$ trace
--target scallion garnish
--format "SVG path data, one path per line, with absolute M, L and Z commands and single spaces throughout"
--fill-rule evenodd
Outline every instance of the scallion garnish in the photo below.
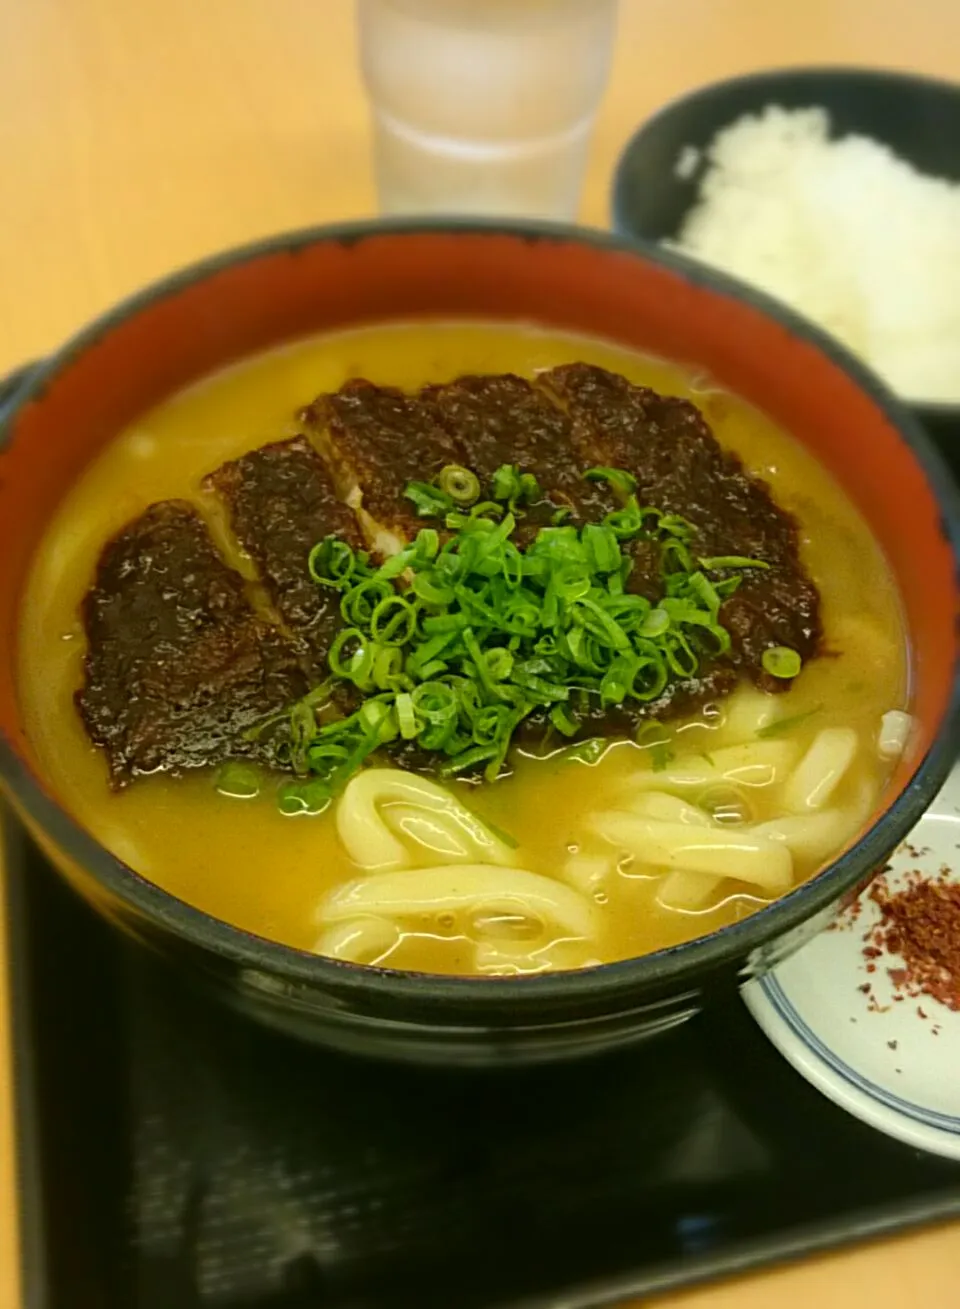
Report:
M 438 487 L 430 483 L 419 481 L 413 481 L 407 484 L 404 493 L 405 497 L 413 503 L 420 517 L 440 517 L 454 507 L 454 501 L 452 497 Z
M 446 465 L 437 478 L 438 489 L 460 506 L 469 506 L 478 500 L 481 489 L 479 479 L 472 471 L 460 465 Z
M 821 711 L 822 706 L 818 705 L 810 709 L 781 719 L 775 720 L 758 729 L 756 735 L 758 739 L 768 739 L 787 734 L 796 729 Z
M 614 491 L 624 497 L 632 494 L 636 490 L 637 482 L 636 478 L 626 470 L 608 467 L 594 467 L 587 470 L 584 474 L 585 479 L 589 481 L 606 481 Z
M 662 724 L 652 721 L 641 726 L 634 739 L 636 744 L 641 748 L 649 751 L 653 772 L 664 771 L 674 759 L 674 752 L 671 747 L 672 735 Z
M 510 464 L 497 468 L 485 498 L 475 473 L 459 465 L 448 465 L 434 482 L 411 482 L 404 492 L 421 516 L 439 521 L 418 531 L 415 539 L 381 565 L 334 536 L 319 543 L 309 554 L 309 574 L 319 586 L 338 591 L 344 624 L 329 652 L 330 680 L 288 711 L 281 754 L 301 778 L 282 789 L 281 805 L 286 812 L 316 812 L 337 793 L 373 751 L 398 739 L 437 755 L 439 775 L 452 776 L 481 767 L 488 780 L 499 775 L 517 727 L 535 714 L 565 738 L 576 737 L 587 723 L 590 707 L 654 704 L 673 683 L 694 679 L 705 664 L 730 652 L 731 639 L 719 616 L 723 602 L 741 580 L 739 574 L 713 579 L 715 571 L 770 567 L 765 562 L 735 555 L 693 559 L 694 526 L 684 518 L 637 503 L 635 477 L 621 469 L 600 467 L 587 470 L 587 479 L 607 482 L 622 503 L 600 521 L 574 527 L 564 507 L 521 549 L 512 538 L 523 507 L 544 499 L 535 477 Z M 628 543 L 639 538 L 660 545 L 662 592 L 655 602 L 627 590 L 631 562 Z M 351 685 L 362 701 L 348 717 L 324 720 L 316 712 L 336 682 Z M 653 721 L 636 739 L 650 750 L 654 768 L 665 768 L 672 757 L 670 734 Z M 762 666 L 776 677 L 793 678 L 801 667 L 798 653 L 780 646 L 765 653 Z M 607 746 L 597 739 L 574 747 L 572 756 L 592 762 Z
M 216 776 L 215 787 L 223 795 L 235 798 L 253 798 L 258 795 L 261 787 L 261 780 L 259 772 L 255 766 L 239 761 L 229 761 L 221 767 Z
M 701 566 L 709 571 L 724 569 L 736 569 L 753 568 L 765 570 L 771 567 L 770 563 L 758 559 L 741 556 L 714 556 L 697 560 Z
M 505 464 L 499 467 L 494 474 L 491 485 L 491 493 L 494 500 L 506 503 L 513 513 L 523 504 L 530 504 L 540 499 L 542 494 L 535 476 L 529 473 L 521 473 L 517 466 Z
M 315 815 L 323 812 L 331 802 L 332 797 L 330 791 L 320 778 L 316 778 L 308 781 L 283 783 L 278 790 L 278 806 L 283 813 L 290 815 Z
M 794 679 L 799 673 L 803 662 L 798 652 L 788 647 L 778 646 L 769 648 L 763 653 L 761 661 L 763 669 L 772 676 L 779 679 Z
M 564 752 L 564 757 L 568 760 L 582 763 L 591 766 L 599 762 L 610 746 L 610 741 L 604 738 L 592 737 L 570 748 Z

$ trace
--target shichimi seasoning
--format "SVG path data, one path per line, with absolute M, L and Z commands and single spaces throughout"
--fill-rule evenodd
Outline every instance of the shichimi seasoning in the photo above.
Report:
M 875 958 L 880 950 L 901 956 L 904 965 L 888 970 L 894 987 L 911 996 L 928 995 L 955 1011 L 960 1011 L 960 884 L 948 881 L 949 869 L 943 868 L 939 876 L 931 877 L 915 872 L 908 875 L 905 886 L 893 891 L 882 875 L 867 893 L 880 909 L 880 923 L 867 934 L 869 943 L 863 953 L 869 958 Z

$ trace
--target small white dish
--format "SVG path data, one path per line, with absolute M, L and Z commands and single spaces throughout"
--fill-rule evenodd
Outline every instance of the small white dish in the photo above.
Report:
M 847 912 L 836 929 L 825 931 L 767 976 L 745 985 L 742 995 L 753 1016 L 774 1045 L 803 1076 L 838 1105 L 879 1130 L 910 1145 L 960 1160 L 960 1014 L 928 996 L 903 998 L 887 972 L 902 960 L 886 953 L 876 959 L 873 973 L 864 955 L 865 935 L 880 922 L 879 906 L 864 893 L 856 919 Z M 891 889 L 896 890 L 913 869 L 933 878 L 946 866 L 951 881 L 960 881 L 960 767 L 953 772 L 933 805 L 892 860 L 892 871 L 885 875 Z

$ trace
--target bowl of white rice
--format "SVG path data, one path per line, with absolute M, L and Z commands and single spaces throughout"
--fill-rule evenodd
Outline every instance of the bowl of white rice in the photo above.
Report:
M 612 206 L 614 227 L 622 234 L 663 243 L 765 291 L 823 327 L 869 364 L 920 415 L 960 472 L 960 85 L 899 73 L 871 69 L 809 68 L 757 73 L 710 85 L 668 104 L 638 130 L 623 152 L 615 177 Z

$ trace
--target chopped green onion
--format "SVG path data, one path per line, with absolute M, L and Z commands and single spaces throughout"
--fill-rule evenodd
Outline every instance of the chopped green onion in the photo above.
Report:
M 731 637 L 720 618 L 724 600 L 740 585 L 743 569 L 770 567 L 762 561 L 731 555 L 695 559 L 695 527 L 683 517 L 637 502 L 635 477 L 623 469 L 596 467 L 586 471 L 587 480 L 607 483 L 622 504 L 599 521 L 574 526 L 569 505 L 550 507 L 546 525 L 520 548 L 513 537 L 523 507 L 544 499 L 536 477 L 506 463 L 496 470 L 485 501 L 479 478 L 463 465 L 447 465 L 433 482 L 411 482 L 405 492 L 420 514 L 445 524 L 443 535 L 432 525 L 379 566 L 336 536 L 323 539 L 309 554 L 308 572 L 317 585 L 337 589 L 343 623 L 327 654 L 331 677 L 283 714 L 270 716 L 251 730 L 251 741 L 269 730 L 271 749 L 300 775 L 279 796 L 285 812 L 320 812 L 376 750 L 399 739 L 435 755 L 442 777 L 480 769 L 489 780 L 500 774 L 518 727 L 531 715 L 564 737 L 575 737 L 597 708 L 617 706 L 626 714 L 651 716 L 636 738 L 660 769 L 672 758 L 671 738 L 655 720 L 659 700 L 667 701 L 672 686 L 696 678 L 731 651 Z M 655 543 L 660 555 L 660 594 L 652 599 L 628 591 L 633 540 Z M 762 666 L 776 677 L 794 677 L 801 668 L 798 653 L 779 647 L 765 653 Z M 344 717 L 331 718 L 331 689 L 347 683 L 359 705 Z M 607 749 L 607 741 L 595 738 L 570 749 L 568 757 L 594 763 Z
M 763 669 L 770 675 L 779 679 L 793 679 L 801 672 L 802 661 L 797 651 L 787 647 L 778 646 L 769 648 L 763 653 L 761 661 Z
M 507 648 L 497 647 L 489 651 L 485 657 L 487 669 L 491 677 L 498 681 L 502 681 L 509 678 L 514 665 L 514 656 Z
M 636 477 L 624 470 L 610 467 L 594 467 L 584 472 L 584 478 L 589 481 L 606 481 L 614 491 L 625 497 L 635 492 L 637 485 Z
M 660 516 L 657 527 L 659 533 L 666 536 L 671 536 L 685 542 L 690 540 L 696 531 L 692 523 L 681 516 L 673 513 Z
M 356 627 L 344 628 L 338 633 L 331 647 L 328 657 L 328 662 L 331 670 L 336 677 L 353 680 L 350 669 L 354 654 L 366 648 L 364 634 Z M 349 653 L 346 663 L 342 657 L 349 649 Z
M 767 561 L 741 556 L 728 556 L 702 557 L 697 560 L 701 566 L 711 571 L 719 569 L 736 568 L 749 568 L 768 569 L 772 566 Z
M 481 489 L 479 479 L 472 471 L 460 465 L 451 464 L 444 467 L 437 480 L 439 490 L 447 496 L 456 504 L 462 506 L 469 506 L 478 500 Z
M 635 736 L 635 743 L 642 749 L 649 751 L 653 772 L 664 771 L 674 759 L 674 753 L 671 747 L 672 735 L 663 725 L 654 721 L 650 721 L 643 725 Z
M 565 704 L 560 703 L 554 705 L 551 709 L 549 717 L 553 726 L 564 735 L 573 737 L 579 731 L 579 724 L 577 720 L 570 712 Z
M 665 579 L 672 574 L 682 574 L 686 577 L 690 572 L 692 565 L 689 551 L 684 543 L 676 537 L 671 537 L 665 541 L 661 550 L 661 571 Z
M 616 534 L 608 527 L 588 523 L 581 531 L 581 540 L 596 573 L 607 574 L 613 573 L 619 568 L 622 558 Z
M 643 522 L 643 512 L 634 503 L 623 509 L 614 511 L 606 515 L 603 522 L 615 535 L 619 540 L 627 540 L 636 538 L 644 531 Z
M 671 622 L 668 612 L 663 607 L 657 607 L 649 611 L 644 618 L 639 629 L 639 634 L 643 637 L 651 639 L 661 636 L 669 629 Z
M 401 646 L 406 644 L 414 634 L 417 626 L 417 608 L 401 596 L 394 593 L 391 597 L 381 600 L 374 610 L 369 621 L 369 631 L 374 640 L 385 645 Z
M 609 747 L 610 743 L 607 739 L 595 737 L 587 740 L 565 751 L 563 758 L 568 760 L 582 763 L 591 766 L 599 762 Z
M 456 593 L 455 586 L 447 584 L 437 584 L 435 577 L 428 573 L 420 572 L 415 575 L 412 586 L 415 595 L 427 605 L 436 608 L 441 608 L 447 606 L 454 600 Z
M 400 734 L 405 740 L 415 739 L 419 730 L 412 697 L 407 691 L 396 696 L 395 706 Z
M 714 585 L 703 573 L 698 571 L 689 576 L 687 584 L 689 590 L 696 593 L 698 598 L 712 614 L 716 614 L 719 610 L 721 603 L 721 598 Z
M 497 469 L 493 477 L 491 486 L 493 498 L 500 501 L 508 501 L 519 493 L 520 487 L 520 479 L 519 470 L 513 465 L 504 464 Z
M 423 528 L 418 531 L 414 546 L 413 560 L 418 563 L 429 562 L 436 558 L 439 550 L 440 540 L 438 532 L 433 528 Z
M 664 645 L 667 662 L 669 666 L 679 679 L 686 680 L 693 678 L 699 666 L 699 660 L 691 645 L 690 641 L 680 631 L 672 631 L 665 634 Z
M 318 779 L 302 782 L 287 782 L 281 785 L 278 792 L 278 807 L 282 813 L 292 816 L 303 814 L 315 815 L 323 812 L 331 804 L 332 796 L 328 788 Z
M 352 579 L 370 575 L 369 558 L 365 551 L 355 552 L 349 544 L 332 535 L 327 537 L 312 548 L 308 557 L 308 570 L 312 580 L 321 585 L 342 589 L 351 583 Z
M 341 615 L 349 626 L 362 626 L 369 623 L 375 610 L 380 603 L 393 597 L 397 593 L 389 581 L 370 578 L 344 592 L 340 605 Z
M 429 483 L 425 482 L 414 481 L 407 484 L 404 493 L 405 497 L 412 502 L 420 517 L 441 517 L 453 507 L 454 501 L 450 495 Z
M 480 821 L 486 826 L 488 830 L 508 847 L 516 850 L 519 846 L 519 841 L 510 833 L 496 824 L 486 817 L 482 817 Z
M 216 791 L 225 796 L 242 799 L 257 797 L 261 787 L 261 776 L 254 766 L 237 761 L 232 761 L 225 764 L 216 775 Z
M 477 764 L 484 763 L 496 757 L 496 747 L 491 745 L 478 745 L 460 752 L 447 762 L 440 766 L 439 772 L 442 777 L 454 776 L 459 773 L 468 769 L 474 768 Z
M 787 734 L 799 727 L 822 710 L 822 705 L 817 705 L 809 710 L 792 715 L 785 718 L 773 721 L 758 729 L 755 735 L 760 739 L 768 739 Z
M 530 504 L 541 498 L 542 493 L 538 482 L 535 476 L 529 473 L 523 473 L 520 479 L 520 496 L 517 501 L 518 504 L 522 501 Z
M 506 502 L 512 512 L 525 503 L 532 503 L 541 498 L 541 491 L 535 476 L 529 473 L 521 473 L 516 465 L 504 464 L 495 471 L 491 484 L 492 497 L 496 501 Z

